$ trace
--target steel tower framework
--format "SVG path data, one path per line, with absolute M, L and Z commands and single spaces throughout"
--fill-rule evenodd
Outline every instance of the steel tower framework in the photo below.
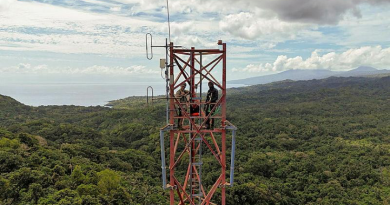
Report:
M 166 46 L 169 51 L 169 64 L 167 64 L 169 71 L 169 124 L 160 130 L 163 188 L 170 189 L 170 204 L 202 204 L 214 204 L 211 201 L 217 190 L 221 188 L 221 204 L 225 205 L 226 186 L 233 186 L 235 143 L 235 135 L 236 127 L 226 120 L 226 44 L 221 41 L 217 42 L 223 49 L 187 49 L 175 47 L 172 42 Z M 220 174 L 213 184 L 205 185 L 202 182 L 202 155 L 207 153 L 212 156 L 219 166 L 214 169 L 220 169 Z M 219 98 L 206 117 L 203 110 L 207 103 L 202 99 L 202 92 L 207 91 L 202 89 L 202 82 L 212 82 L 219 91 Z M 226 178 L 227 174 L 226 149 L 226 135 L 228 129 L 232 130 L 230 176 L 230 183 Z M 189 84 L 190 99 L 190 103 L 181 103 L 179 99 L 175 96 L 175 90 L 179 89 L 182 84 Z M 166 165 L 164 139 L 164 132 L 169 133 L 169 184 L 166 183 Z M 210 119 L 214 120 L 216 124 L 215 128 L 204 127 Z M 183 128 L 179 129 L 176 122 L 179 119 L 185 122 Z M 200 109 L 196 115 L 188 106 L 196 106 Z M 203 64 L 204 58 L 207 58 L 208 63 Z M 177 114 L 178 109 L 181 109 L 181 115 Z M 196 92 L 198 87 L 200 87 L 200 92 Z M 188 166 L 184 164 L 187 159 Z

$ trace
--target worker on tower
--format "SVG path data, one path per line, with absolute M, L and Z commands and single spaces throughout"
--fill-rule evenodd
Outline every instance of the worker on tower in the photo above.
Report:
M 177 110 L 178 112 L 178 116 L 180 117 L 184 116 L 183 115 L 182 111 L 187 112 L 187 107 L 189 107 L 190 92 L 187 90 L 185 90 L 186 86 L 186 85 L 184 82 L 180 87 L 180 89 L 176 92 L 175 97 L 178 98 L 181 105 L 181 108 L 179 105 Z M 183 120 L 184 119 L 180 118 L 178 120 L 178 129 L 182 129 L 183 125 Z M 183 111 L 182 109 L 183 107 Z
M 218 99 L 218 90 L 214 87 L 214 83 L 210 81 L 208 84 L 209 88 L 208 92 L 207 92 L 205 109 L 206 115 L 207 117 L 210 113 L 211 113 L 210 117 L 214 114 L 210 112 L 213 110 L 216 105 L 216 103 Z M 214 129 L 214 119 L 208 118 L 206 121 L 206 129 Z
M 195 100 L 191 100 L 190 110 L 191 116 L 200 116 L 200 102 L 197 98 L 196 100 L 197 96 L 196 94 L 197 92 L 198 84 L 195 84 L 194 87 L 195 91 L 192 95 L 192 99 L 196 99 Z

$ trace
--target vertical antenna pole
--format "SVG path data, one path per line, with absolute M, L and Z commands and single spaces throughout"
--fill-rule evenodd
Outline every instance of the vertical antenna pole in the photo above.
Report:
M 162 171 L 162 179 L 163 189 L 166 189 L 166 169 L 165 154 L 164 137 L 164 130 L 160 130 L 160 139 L 161 155 L 161 161 L 162 167 L 161 165 Z
M 168 24 L 168 28 L 169 40 L 171 43 L 171 35 L 170 24 L 170 20 L 169 5 L 169 0 L 165 1 L 167 2 L 167 10 Z
M 195 163 L 196 151 L 195 141 L 192 141 L 191 145 L 190 156 L 191 171 L 190 172 L 190 197 L 192 201 L 194 198 L 195 190 L 194 190 L 196 182 L 195 183 L 196 173 L 194 163 Z M 195 62 L 195 58 L 194 47 L 191 47 L 191 51 L 190 55 L 191 60 L 190 65 L 191 65 L 190 70 L 190 76 L 194 75 L 195 71 L 194 70 Z M 194 87 L 194 80 L 193 78 L 188 82 L 190 85 L 190 94 L 191 98 L 194 97 L 195 90 Z M 191 115 L 191 103 L 189 108 L 188 109 L 190 117 Z M 193 133 L 188 134 L 192 137 L 189 138 L 190 141 L 192 139 L 193 135 Z M 194 128 L 191 122 L 190 127 L 190 129 L 193 130 Z M 189 101 L 192 102 L 192 101 L 193 100 Z
M 174 178 L 174 160 L 175 162 L 174 149 L 175 145 L 174 144 L 174 138 L 175 132 L 172 130 L 170 130 L 170 167 L 169 165 L 170 173 L 170 184 L 171 188 L 170 193 L 170 205 L 174 205 L 175 204 L 174 195 L 174 189 L 175 185 Z M 170 82 L 170 124 L 173 125 L 174 123 L 174 119 L 175 113 L 174 115 L 175 110 L 174 99 L 174 79 L 173 54 L 173 44 L 174 43 L 170 42 L 170 70 L 170 78 L 169 76 Z
M 169 81 L 170 79 L 169 75 L 168 58 L 168 41 L 166 37 L 166 62 L 165 60 L 166 68 L 165 72 L 166 84 L 166 99 L 167 97 L 166 104 L 166 123 L 169 124 Z
M 226 129 L 223 129 L 222 134 L 222 166 L 222 188 L 221 192 L 222 200 L 222 205 L 226 204 L 226 177 Z M 226 115 L 226 43 L 222 43 L 223 49 L 223 62 L 222 67 L 223 65 L 222 88 L 223 86 L 222 95 L 222 127 L 225 127 Z
M 203 109 L 202 102 L 201 104 L 202 100 L 202 86 L 203 74 L 202 76 L 203 69 L 202 71 L 203 67 L 203 59 L 202 55 L 203 56 L 202 52 L 200 52 L 200 72 L 201 70 L 200 76 L 199 83 L 198 85 L 200 86 L 199 90 L 200 88 L 199 95 L 199 114 L 200 116 L 201 117 Z M 202 123 L 202 119 L 200 117 L 199 121 L 199 125 L 200 124 Z
M 232 142 L 231 159 L 230 176 L 230 184 L 231 188 L 233 186 L 234 178 L 234 167 L 235 153 L 236 135 L 236 131 L 234 128 L 232 131 Z

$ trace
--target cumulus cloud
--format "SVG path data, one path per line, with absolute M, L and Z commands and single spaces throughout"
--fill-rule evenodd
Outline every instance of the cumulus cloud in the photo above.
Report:
M 220 28 L 224 31 L 243 38 L 253 40 L 263 36 L 269 35 L 273 35 L 275 38 L 275 35 L 281 36 L 292 37 L 300 30 L 308 27 L 309 26 L 304 24 L 298 23 L 289 23 L 281 21 L 275 18 L 271 19 L 267 19 L 261 18 L 254 14 L 246 12 L 240 12 L 242 13 L 227 15 L 220 23 Z
M 334 25 L 339 23 L 347 14 L 351 14 L 357 18 L 362 18 L 362 14 L 359 8 L 363 5 L 371 5 L 373 6 L 386 5 L 390 6 L 390 0 L 301 0 L 265 0 L 259 1 L 245 0 L 241 0 L 241 5 L 235 5 L 241 8 L 241 12 L 235 12 L 225 15 L 220 21 L 220 26 L 221 30 L 244 39 L 254 40 L 269 35 L 286 39 L 284 40 L 293 38 L 300 33 L 304 34 L 306 31 L 315 30 L 322 25 Z
M 111 11 L 117 12 L 121 11 L 122 8 L 119 6 L 113 6 L 115 7 L 111 7 L 110 10 Z
M 30 64 L 20 63 L 17 68 L 19 69 L 17 70 L 23 70 L 21 71 L 26 70 L 27 70 L 31 68 L 31 65 Z
M 119 7 L 120 9 L 120 6 L 118 4 L 100 0 L 81 0 L 83 1 L 90 4 L 96 5 L 109 7 L 111 9 L 115 7 Z
M 163 21 L 165 2 L 153 2 L 153 0 L 118 0 L 107 2 L 100 0 L 82 0 L 88 3 L 107 7 L 114 14 L 95 13 L 78 9 L 61 7 L 44 3 L 9 0 L 0 0 L 0 8 L 4 8 L 11 4 L 14 4 L 6 14 L 0 12 L 0 25 L 3 29 L 0 33 L 0 49 L 11 50 L 45 51 L 67 53 L 87 53 L 122 56 L 144 56 L 144 33 L 155 31 L 155 40 L 160 37 L 162 41 L 167 32 L 167 24 Z M 303 3 L 299 0 L 291 0 L 287 1 L 275 0 L 256 1 L 242 0 L 234 1 L 230 0 L 222 1 L 192 0 L 187 1 L 171 0 L 171 13 L 190 13 L 180 16 L 180 22 L 171 21 L 172 35 L 177 40 L 181 40 L 203 46 L 222 37 L 225 41 L 234 40 L 234 36 L 238 36 L 245 40 L 257 40 L 261 38 L 264 44 L 269 44 L 268 48 L 275 47 L 277 43 L 292 39 L 298 35 L 307 36 L 311 31 L 316 29 L 315 25 L 310 23 L 317 21 L 322 22 L 322 17 L 315 17 L 322 12 L 313 12 L 314 16 L 304 15 L 303 10 L 314 10 L 323 8 L 324 12 L 330 12 L 333 17 L 332 9 L 339 2 L 349 2 L 349 5 L 358 5 L 364 2 L 374 4 L 384 3 L 390 0 L 348 0 L 338 1 L 332 0 L 328 1 L 310 0 Z M 130 5 L 132 10 L 148 15 L 128 17 L 119 15 L 124 9 L 123 3 Z M 289 16 L 290 9 L 295 14 L 307 16 L 301 19 Z M 25 32 L 27 29 L 39 33 Z M 198 21 L 189 20 L 192 17 Z M 353 12 L 358 15 L 358 10 Z M 227 33 L 221 34 L 220 30 Z
M 183 46 L 185 48 L 189 48 L 193 46 L 196 47 L 201 47 L 205 48 L 210 47 L 216 47 L 217 45 L 217 41 L 210 41 L 204 38 L 194 35 L 183 35 L 181 36 L 176 36 L 172 39 L 176 44 L 177 45 Z
M 272 63 L 265 63 L 257 65 L 252 64 L 248 65 L 244 68 L 238 69 L 236 68 L 232 70 L 235 72 L 241 71 L 248 72 L 257 72 L 280 71 L 290 70 L 297 69 L 318 69 L 341 70 L 346 70 L 357 67 L 363 65 L 371 66 L 379 68 L 390 68 L 390 48 L 383 48 L 380 46 L 376 46 L 372 47 L 369 46 L 365 47 L 350 49 L 342 53 L 331 52 L 326 54 L 320 55 L 318 50 L 312 52 L 311 56 L 305 60 L 301 56 L 297 56 L 292 58 L 288 58 L 287 56 L 283 55 L 278 56 L 276 60 Z
M 228 0 L 220 1 L 198 0 L 190 0 L 186 1 L 178 0 L 170 0 L 171 13 L 180 13 L 184 14 L 197 13 L 195 14 L 204 13 L 237 14 L 240 11 L 255 13 L 261 10 L 263 14 L 271 12 L 277 16 L 279 20 L 290 22 L 310 23 L 319 24 L 337 24 L 348 12 L 361 19 L 362 15 L 359 6 L 366 4 L 376 6 L 380 5 L 390 4 L 390 0 L 286 0 L 260 0 L 256 1 L 250 0 Z M 114 0 L 123 3 L 133 4 L 138 5 L 134 7 L 139 12 L 142 10 L 155 10 L 161 7 L 165 7 L 165 1 L 141 0 Z
M 0 3 L 0 12 L 2 12 L 7 11 L 14 2 L 16 2 L 16 0 L 1 0 Z
M 184 33 L 189 31 L 193 31 L 194 27 L 194 22 L 192 21 L 188 21 L 186 22 L 173 22 L 170 24 L 171 28 L 171 32 L 178 36 L 179 36 Z M 168 27 L 164 26 L 163 27 L 164 31 L 167 32 L 168 32 Z
M 239 0 L 227 0 L 221 1 L 199 0 L 189 0 L 185 1 L 181 0 L 169 0 L 169 9 L 171 14 L 185 14 L 188 16 L 183 16 L 184 20 L 194 16 L 191 15 L 197 15 L 205 13 L 227 13 L 236 12 L 248 7 L 246 7 L 247 3 Z M 131 5 L 132 7 L 132 11 L 136 13 L 145 12 L 166 12 L 166 1 L 144 0 L 112 0 L 115 2 Z M 198 18 L 201 16 L 197 16 Z
M 350 12 L 357 17 L 362 17 L 361 13 L 358 7 L 363 4 L 368 4 L 376 6 L 379 5 L 390 4 L 390 0 L 287 0 L 289 1 L 281 0 L 267 0 L 257 1 L 243 0 L 246 1 L 250 1 L 250 5 L 251 4 L 262 9 L 270 10 L 276 13 L 280 19 L 284 21 L 295 22 L 300 22 L 322 24 L 335 24 L 339 22 L 347 12 Z
M 107 56 L 126 57 L 136 58 L 145 56 L 145 33 L 149 32 L 153 33 L 154 42 L 164 42 L 163 38 L 165 38 L 168 31 L 167 24 L 159 19 L 155 19 L 153 15 L 147 16 L 135 16 L 129 17 L 120 15 L 124 9 L 123 5 L 112 2 L 108 3 L 100 0 L 82 0 L 85 2 L 107 7 L 113 14 L 101 13 L 95 13 L 69 7 L 62 7 L 45 3 L 8 0 L 3 1 L 14 1 L 14 4 L 7 13 L 0 14 L 0 50 L 27 51 L 46 51 L 60 53 L 75 53 L 102 54 Z M 208 38 L 215 40 L 213 36 L 213 32 L 219 32 L 219 27 L 214 25 L 219 21 L 204 21 L 201 17 L 198 21 L 171 22 L 171 27 L 172 37 L 182 41 L 174 43 L 192 42 L 204 44 L 208 42 Z M 120 3 L 125 3 L 139 5 L 147 4 L 150 0 L 141 1 L 125 0 L 120 0 Z M 185 46 L 191 46 L 194 44 L 185 44 Z M 1 4 L 6 4 L 0 0 Z
M 60 6 L 55 3 L 41 3 L 34 1 L 0 0 L 0 51 L 44 51 L 69 54 L 94 54 L 112 57 L 123 57 L 135 59 L 145 58 L 145 33 L 152 32 L 155 46 L 163 43 L 167 33 L 167 25 L 165 21 L 166 1 L 140 0 L 81 0 L 89 4 L 95 4 L 102 8 L 106 8 L 106 12 L 98 12 L 90 9 L 68 6 Z M 337 23 L 348 11 L 358 17 L 368 13 L 361 14 L 359 10 L 360 5 L 367 4 L 376 5 L 388 3 L 390 0 L 321 0 L 290 0 L 286 1 L 276 0 L 253 1 L 249 0 L 228 0 L 220 1 L 198 0 L 170 0 L 172 39 L 176 45 L 203 47 L 216 47 L 215 41 L 221 39 L 229 43 L 229 53 L 235 53 L 229 56 L 235 62 L 246 65 L 249 60 L 259 56 L 259 51 L 272 49 L 276 47 L 278 43 L 293 39 L 298 40 L 303 39 L 301 49 L 307 46 L 306 42 L 314 41 L 323 44 L 330 43 L 329 39 L 321 38 L 323 33 L 316 25 Z M 346 41 L 346 37 L 337 35 L 332 43 L 343 46 L 359 45 L 375 45 L 379 44 L 386 45 L 388 41 L 378 38 L 379 34 L 384 38 L 386 33 L 364 28 L 366 34 L 358 30 L 354 42 Z M 293 65 L 300 64 L 304 67 L 307 60 L 301 57 L 291 58 L 284 56 L 279 56 L 277 62 L 261 65 L 250 65 L 245 70 L 249 72 L 255 72 L 263 70 L 282 70 Z M 370 37 L 376 42 L 367 42 L 366 33 L 377 33 L 376 37 Z M 378 19 L 379 23 L 374 25 L 376 29 L 384 25 L 383 20 L 377 18 L 376 14 L 372 14 L 373 18 Z M 368 22 L 356 22 L 355 27 L 359 28 Z M 104 68 L 100 68 L 99 72 L 109 72 Z M 155 49 L 156 56 L 163 50 Z M 328 57 L 316 52 L 320 58 Z M 9 12 L 1 12 L 6 7 Z M 240 46 L 233 51 L 232 46 Z M 139 15 L 128 16 L 133 13 Z M 67 0 L 71 2 L 80 0 Z M 383 19 L 388 19 L 386 15 Z M 45 68 L 36 68 L 42 70 Z
M 0 73 L 38 73 L 43 73 L 48 71 L 47 67 L 46 65 L 42 65 L 32 66 L 31 64 L 27 63 L 21 63 L 16 66 L 6 67 L 1 67 L 0 69 Z
M 70 54 L 100 54 L 108 56 L 127 57 L 143 57 L 145 49 L 144 40 L 145 36 L 141 33 L 136 33 L 128 34 L 121 31 L 114 31 L 100 32 L 100 35 L 96 34 L 43 34 L 37 35 L 31 34 L 4 32 L 0 31 L 0 49 L 16 51 L 45 51 Z
M 137 55 L 144 55 L 144 47 L 145 29 L 147 32 L 148 27 L 159 27 L 161 23 L 134 17 L 130 18 L 108 14 L 98 14 L 36 2 L 28 2 L 14 1 L 8 12 L 0 13 L 0 27 L 3 29 L 0 32 L 0 49 L 4 50 L 25 51 L 45 51 L 61 53 L 84 53 L 103 54 L 108 56 L 133 57 Z M 0 0 L 2 6 L 4 4 L 3 0 Z

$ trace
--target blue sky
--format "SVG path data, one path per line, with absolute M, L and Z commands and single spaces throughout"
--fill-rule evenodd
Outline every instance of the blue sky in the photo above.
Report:
M 390 0 L 264 0 L 260 1 L 246 0 L 190 0 L 186 1 L 170 0 L 172 40 L 175 44 L 190 47 L 217 48 L 216 41 L 221 39 L 228 44 L 228 76 L 230 80 L 270 74 L 292 69 L 314 69 L 349 70 L 362 65 L 372 66 L 381 69 L 390 68 Z M 0 82 L 73 82 L 156 81 L 160 80 L 159 59 L 164 57 L 163 51 L 155 49 L 154 60 L 148 61 L 145 56 L 145 34 L 149 32 L 153 34 L 154 45 L 163 44 L 167 36 L 166 1 L 145 0 L 0 0 Z

